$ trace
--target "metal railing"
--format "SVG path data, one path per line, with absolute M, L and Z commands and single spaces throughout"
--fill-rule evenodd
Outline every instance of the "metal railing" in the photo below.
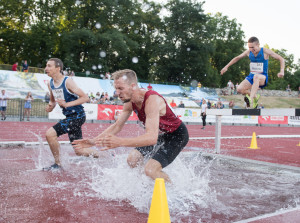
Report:
M 6 116 L 9 117 L 18 118 L 21 120 L 23 120 L 24 116 L 24 111 L 25 111 L 24 107 L 25 101 L 24 99 L 8 99 L 7 102 Z M 48 114 L 45 110 L 47 103 L 39 99 L 35 99 L 35 100 L 31 102 L 32 107 L 30 110 L 30 116 L 28 117 L 41 118 L 48 118 Z

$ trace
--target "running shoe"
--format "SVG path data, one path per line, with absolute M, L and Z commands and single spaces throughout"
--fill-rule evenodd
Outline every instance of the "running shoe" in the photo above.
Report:
M 249 108 L 251 103 L 251 99 L 247 93 L 245 97 L 244 98 L 245 103 L 246 101 L 247 107 L 248 108 Z
M 54 164 L 49 167 L 45 167 L 44 166 L 43 171 L 48 171 L 57 170 L 61 169 L 61 166 L 55 163 L 56 164 Z
M 258 101 L 260 97 L 260 94 L 257 94 L 255 99 L 254 97 L 253 99 L 253 108 L 255 108 L 256 109 L 258 105 Z

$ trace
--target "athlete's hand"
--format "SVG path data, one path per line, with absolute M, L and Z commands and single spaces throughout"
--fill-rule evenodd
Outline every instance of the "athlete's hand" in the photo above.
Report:
M 104 148 L 100 150 L 103 151 L 111 149 L 118 147 L 120 147 L 120 140 L 122 140 L 118 137 L 117 137 L 114 135 L 108 134 L 110 135 L 107 135 L 100 139 L 96 140 L 96 145 L 99 146 L 104 147 Z
M 66 108 L 67 106 L 67 104 L 65 100 L 59 99 L 56 101 L 58 103 L 60 107 Z
M 228 69 L 229 68 L 225 67 L 221 70 L 221 75 L 223 75 Z
M 79 140 L 75 140 L 72 142 L 73 148 L 78 149 L 88 148 L 93 146 L 96 145 L 94 139 L 81 139 Z
M 48 104 L 45 109 L 47 111 L 45 112 L 50 112 L 54 109 L 55 105 L 56 104 Z
M 277 74 L 278 78 L 283 78 L 284 76 L 284 72 L 280 72 Z

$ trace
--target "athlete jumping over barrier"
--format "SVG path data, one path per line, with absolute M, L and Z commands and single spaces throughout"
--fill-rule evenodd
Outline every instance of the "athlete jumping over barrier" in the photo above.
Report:
M 188 142 L 189 138 L 188 132 L 185 125 L 173 112 L 163 97 L 155 91 L 142 89 L 138 87 L 137 77 L 134 71 L 127 69 L 113 73 L 114 85 L 117 95 L 124 103 L 123 110 L 116 122 L 95 138 L 89 139 L 75 140 L 73 144 L 76 150 L 90 147 L 95 145 L 105 147 L 102 150 L 112 149 L 118 147 L 136 147 L 130 153 L 127 159 L 129 166 L 133 168 L 138 166 L 144 159 L 144 157 L 149 158 L 145 165 L 145 174 L 155 180 L 157 178 L 163 178 L 170 183 L 169 176 L 161 170 L 171 163 L 178 155 Z M 145 126 L 146 133 L 137 137 L 129 138 L 125 138 L 117 137 L 116 134 L 121 131 L 133 111 L 137 113 L 139 120 L 143 122 Z
M 250 60 L 250 74 L 245 78 L 237 88 L 237 92 L 245 95 L 244 99 L 247 104 L 247 107 L 251 107 L 250 106 L 253 101 L 252 108 L 257 108 L 260 96 L 257 92 L 259 88 L 263 88 L 267 86 L 268 80 L 268 60 L 270 56 L 280 61 L 280 72 L 276 75 L 280 78 L 284 77 L 284 73 L 285 63 L 282 57 L 271 50 L 266 48 L 260 48 L 259 40 L 255 37 L 251 37 L 248 41 L 248 49 L 238 56 L 232 59 L 221 71 L 221 76 L 227 71 L 229 67 L 237 62 L 244 57 L 248 56 Z

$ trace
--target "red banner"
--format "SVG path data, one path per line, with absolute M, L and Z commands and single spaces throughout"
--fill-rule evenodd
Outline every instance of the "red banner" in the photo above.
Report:
M 261 124 L 288 124 L 288 116 L 259 116 L 258 119 L 258 123 Z
M 97 120 L 115 120 L 115 115 L 119 115 L 122 113 L 123 107 L 124 106 L 118 105 L 110 105 L 98 104 L 98 111 Z M 138 119 L 137 115 L 133 112 L 132 113 L 128 120 L 138 120 Z

